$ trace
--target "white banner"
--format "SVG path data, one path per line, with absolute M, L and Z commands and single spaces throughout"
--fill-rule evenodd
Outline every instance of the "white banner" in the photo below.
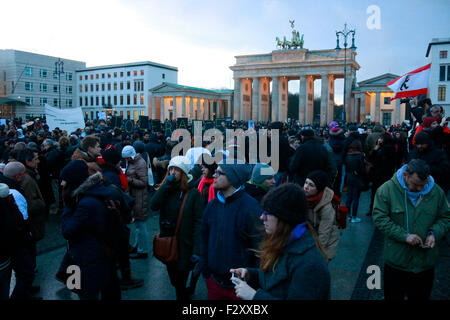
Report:
M 57 127 L 62 130 L 66 130 L 69 134 L 75 131 L 79 128 L 84 129 L 85 127 L 85 123 L 83 117 L 82 111 L 80 107 L 76 108 L 62 109 L 52 107 L 45 103 L 46 122 L 50 130 L 53 130 Z

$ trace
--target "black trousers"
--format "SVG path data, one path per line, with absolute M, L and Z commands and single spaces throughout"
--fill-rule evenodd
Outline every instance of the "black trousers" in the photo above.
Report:
M 190 271 L 180 271 L 176 270 L 176 267 L 171 265 L 166 265 L 167 269 L 170 279 L 171 284 L 175 287 L 176 292 L 177 300 L 184 301 L 192 300 L 191 299 L 190 295 L 188 292 L 186 283 L 188 278 L 189 272 Z
M 406 272 L 391 267 L 385 264 L 384 269 L 384 294 L 385 300 L 404 300 L 406 296 L 410 300 L 428 300 L 431 294 L 434 278 L 434 269 L 435 268 L 418 273 Z

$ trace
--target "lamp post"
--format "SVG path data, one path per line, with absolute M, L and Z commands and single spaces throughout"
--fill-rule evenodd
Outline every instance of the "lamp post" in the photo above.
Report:
M 351 34 L 352 36 L 352 46 L 349 48 L 353 51 L 357 49 L 354 43 L 355 31 L 356 30 L 348 30 L 347 27 L 347 23 L 345 23 L 344 28 L 344 30 L 340 31 L 336 31 L 337 42 L 336 51 L 340 52 L 338 51 L 342 48 L 339 47 L 339 35 L 342 35 L 344 39 L 344 92 L 344 101 L 342 117 L 342 120 L 345 124 L 346 120 L 346 60 L 347 44 L 348 46 L 347 40 L 347 36 Z
M 55 62 L 55 69 L 53 73 L 54 75 L 58 75 L 59 84 L 58 88 L 59 96 L 59 107 L 61 110 L 61 89 L 60 84 L 61 86 L 61 81 L 60 76 L 65 73 L 64 70 L 64 62 L 58 58 L 58 61 Z

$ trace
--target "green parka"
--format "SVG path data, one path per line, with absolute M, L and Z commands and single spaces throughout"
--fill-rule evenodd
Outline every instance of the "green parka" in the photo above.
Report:
M 443 238 L 450 228 L 450 209 L 445 195 L 442 189 L 436 183 L 427 194 L 423 195 L 416 208 L 415 207 L 400 184 L 396 172 L 393 177 L 382 185 L 377 191 L 375 196 L 373 214 L 373 220 L 376 227 L 383 232 L 385 236 L 384 243 L 384 253 L 383 255 L 385 263 L 394 268 L 404 271 L 418 273 L 433 268 L 438 260 L 439 255 L 437 242 L 433 249 L 424 249 L 420 247 L 410 245 L 406 243 L 407 233 L 412 234 L 416 234 L 421 237 L 424 243 L 429 229 L 434 232 L 436 242 Z M 407 221 L 409 226 L 409 231 L 407 225 Z

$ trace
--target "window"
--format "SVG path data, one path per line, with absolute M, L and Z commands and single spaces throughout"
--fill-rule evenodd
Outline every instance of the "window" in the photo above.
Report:
M 124 118 L 123 117 L 123 111 L 120 111 L 120 117 Z
M 438 89 L 438 101 L 445 101 L 446 99 L 446 87 L 444 86 L 439 86 Z
M 59 106 L 58 99 L 59 98 L 54 98 L 53 101 L 53 106 Z
M 105 91 L 105 85 L 106 84 L 102 83 L 102 91 Z
M 144 110 L 141 110 L 140 113 L 141 116 L 144 116 Z
M 82 85 L 80 85 L 79 88 L 79 92 L 83 92 L 82 87 Z
M 66 94 L 72 94 L 72 86 L 66 86 Z
M 137 76 L 137 70 L 134 70 L 133 72 L 133 76 Z
M 130 112 L 128 109 L 127 114 L 127 119 L 130 119 Z
M 137 83 L 135 80 L 134 85 L 134 91 L 137 91 Z
M 99 79 L 99 74 L 96 74 L 96 79 Z
M 40 77 L 43 78 L 47 78 L 48 76 L 48 71 L 44 69 L 40 69 Z
M 47 92 L 48 87 L 46 83 L 40 83 L 40 92 Z
M 90 98 L 90 105 L 93 106 L 94 106 L 94 98 L 92 95 Z
M 92 73 L 90 76 L 91 81 L 92 80 L 94 79 L 94 75 Z
M 140 70 L 140 75 L 143 76 L 144 74 L 144 70 Z
M 132 118 L 136 121 L 138 118 L 137 113 L 138 115 L 137 110 L 134 110 L 133 113 L 133 117 L 135 118 Z
M 130 90 L 131 86 L 130 81 L 127 81 L 127 90 Z
M 99 104 L 99 98 L 97 95 L 95 100 L 96 102 L 96 106 L 100 105 Z
M 386 105 L 390 105 L 391 104 L 390 99 L 392 98 L 388 97 L 384 97 L 384 104 Z
M 124 75 L 124 73 L 122 72 L 120 72 L 120 77 L 123 77 Z
M 85 75 L 85 80 L 88 80 L 88 75 Z
M 440 58 L 442 59 L 446 59 L 447 57 L 447 51 L 440 51 Z
M 162 75 L 162 79 L 165 79 L 165 74 L 163 73 Z
M 82 96 L 81 98 L 80 96 L 79 101 L 80 106 L 84 105 L 82 103 Z
M 29 82 L 25 82 L 25 90 L 28 91 L 33 91 L 33 83 Z
M 88 106 L 88 98 L 86 95 L 84 105 L 87 106 Z
M 80 81 L 82 81 L 82 75 L 80 75 L 79 78 Z
M 133 104 L 136 105 L 137 105 L 137 96 L 135 93 L 133 96 Z
M 130 95 L 128 93 L 127 98 L 127 105 L 130 105 L 131 101 L 130 99 Z
M 391 112 L 386 112 L 384 113 L 383 114 L 383 125 L 388 126 L 392 125 L 391 124 Z
M 99 84 L 96 84 L 96 92 L 100 91 L 99 90 Z
M 116 92 L 117 88 L 117 82 L 115 82 L 114 85 L 114 89 Z
M 143 105 L 144 103 L 144 94 L 141 94 L 140 97 L 140 105 Z
M 441 65 L 440 68 L 439 82 L 440 81 L 445 81 L 446 66 L 445 65 Z
M 123 105 L 124 102 L 123 95 L 120 95 L 120 105 Z
M 58 74 L 54 72 L 53 73 L 53 79 L 58 79 Z
M 29 77 L 33 76 L 33 68 L 31 67 L 25 67 L 25 76 L 31 76 Z
M 68 81 L 72 81 L 73 77 L 72 73 L 71 72 L 67 72 L 66 75 L 66 80 Z
M 33 105 L 34 104 L 33 101 L 33 97 L 25 97 L 25 102 L 29 104 L 29 105 Z
M 88 85 L 86 83 L 85 88 L 85 92 L 88 92 Z
M 102 78 L 105 78 L 105 73 L 102 73 Z
M 102 104 L 104 107 L 105 103 L 105 98 L 106 97 L 102 96 Z
M 130 76 L 130 71 L 127 71 L 127 76 Z
M 111 73 L 108 73 L 108 78 L 111 78 Z
M 111 105 L 111 96 L 109 96 L 107 97 L 108 105 Z
M 447 81 L 450 81 L 450 65 L 448 65 L 447 68 Z
M 108 83 L 108 91 L 111 91 L 111 83 Z
M 114 72 L 114 78 L 117 78 L 117 72 Z
M 48 102 L 47 98 L 40 98 L 40 106 L 44 106 L 47 102 L 48 104 Z
M 72 107 L 72 99 L 66 99 L 66 107 Z
M 90 91 L 93 92 L 94 90 L 93 84 L 90 84 Z
M 59 86 L 57 85 L 53 85 L 53 91 L 54 93 L 58 93 L 59 91 Z
M 124 86 L 123 87 L 123 82 L 120 82 L 120 90 L 123 90 Z
M 115 94 L 113 101 L 114 101 L 114 105 L 117 105 L 117 97 Z

